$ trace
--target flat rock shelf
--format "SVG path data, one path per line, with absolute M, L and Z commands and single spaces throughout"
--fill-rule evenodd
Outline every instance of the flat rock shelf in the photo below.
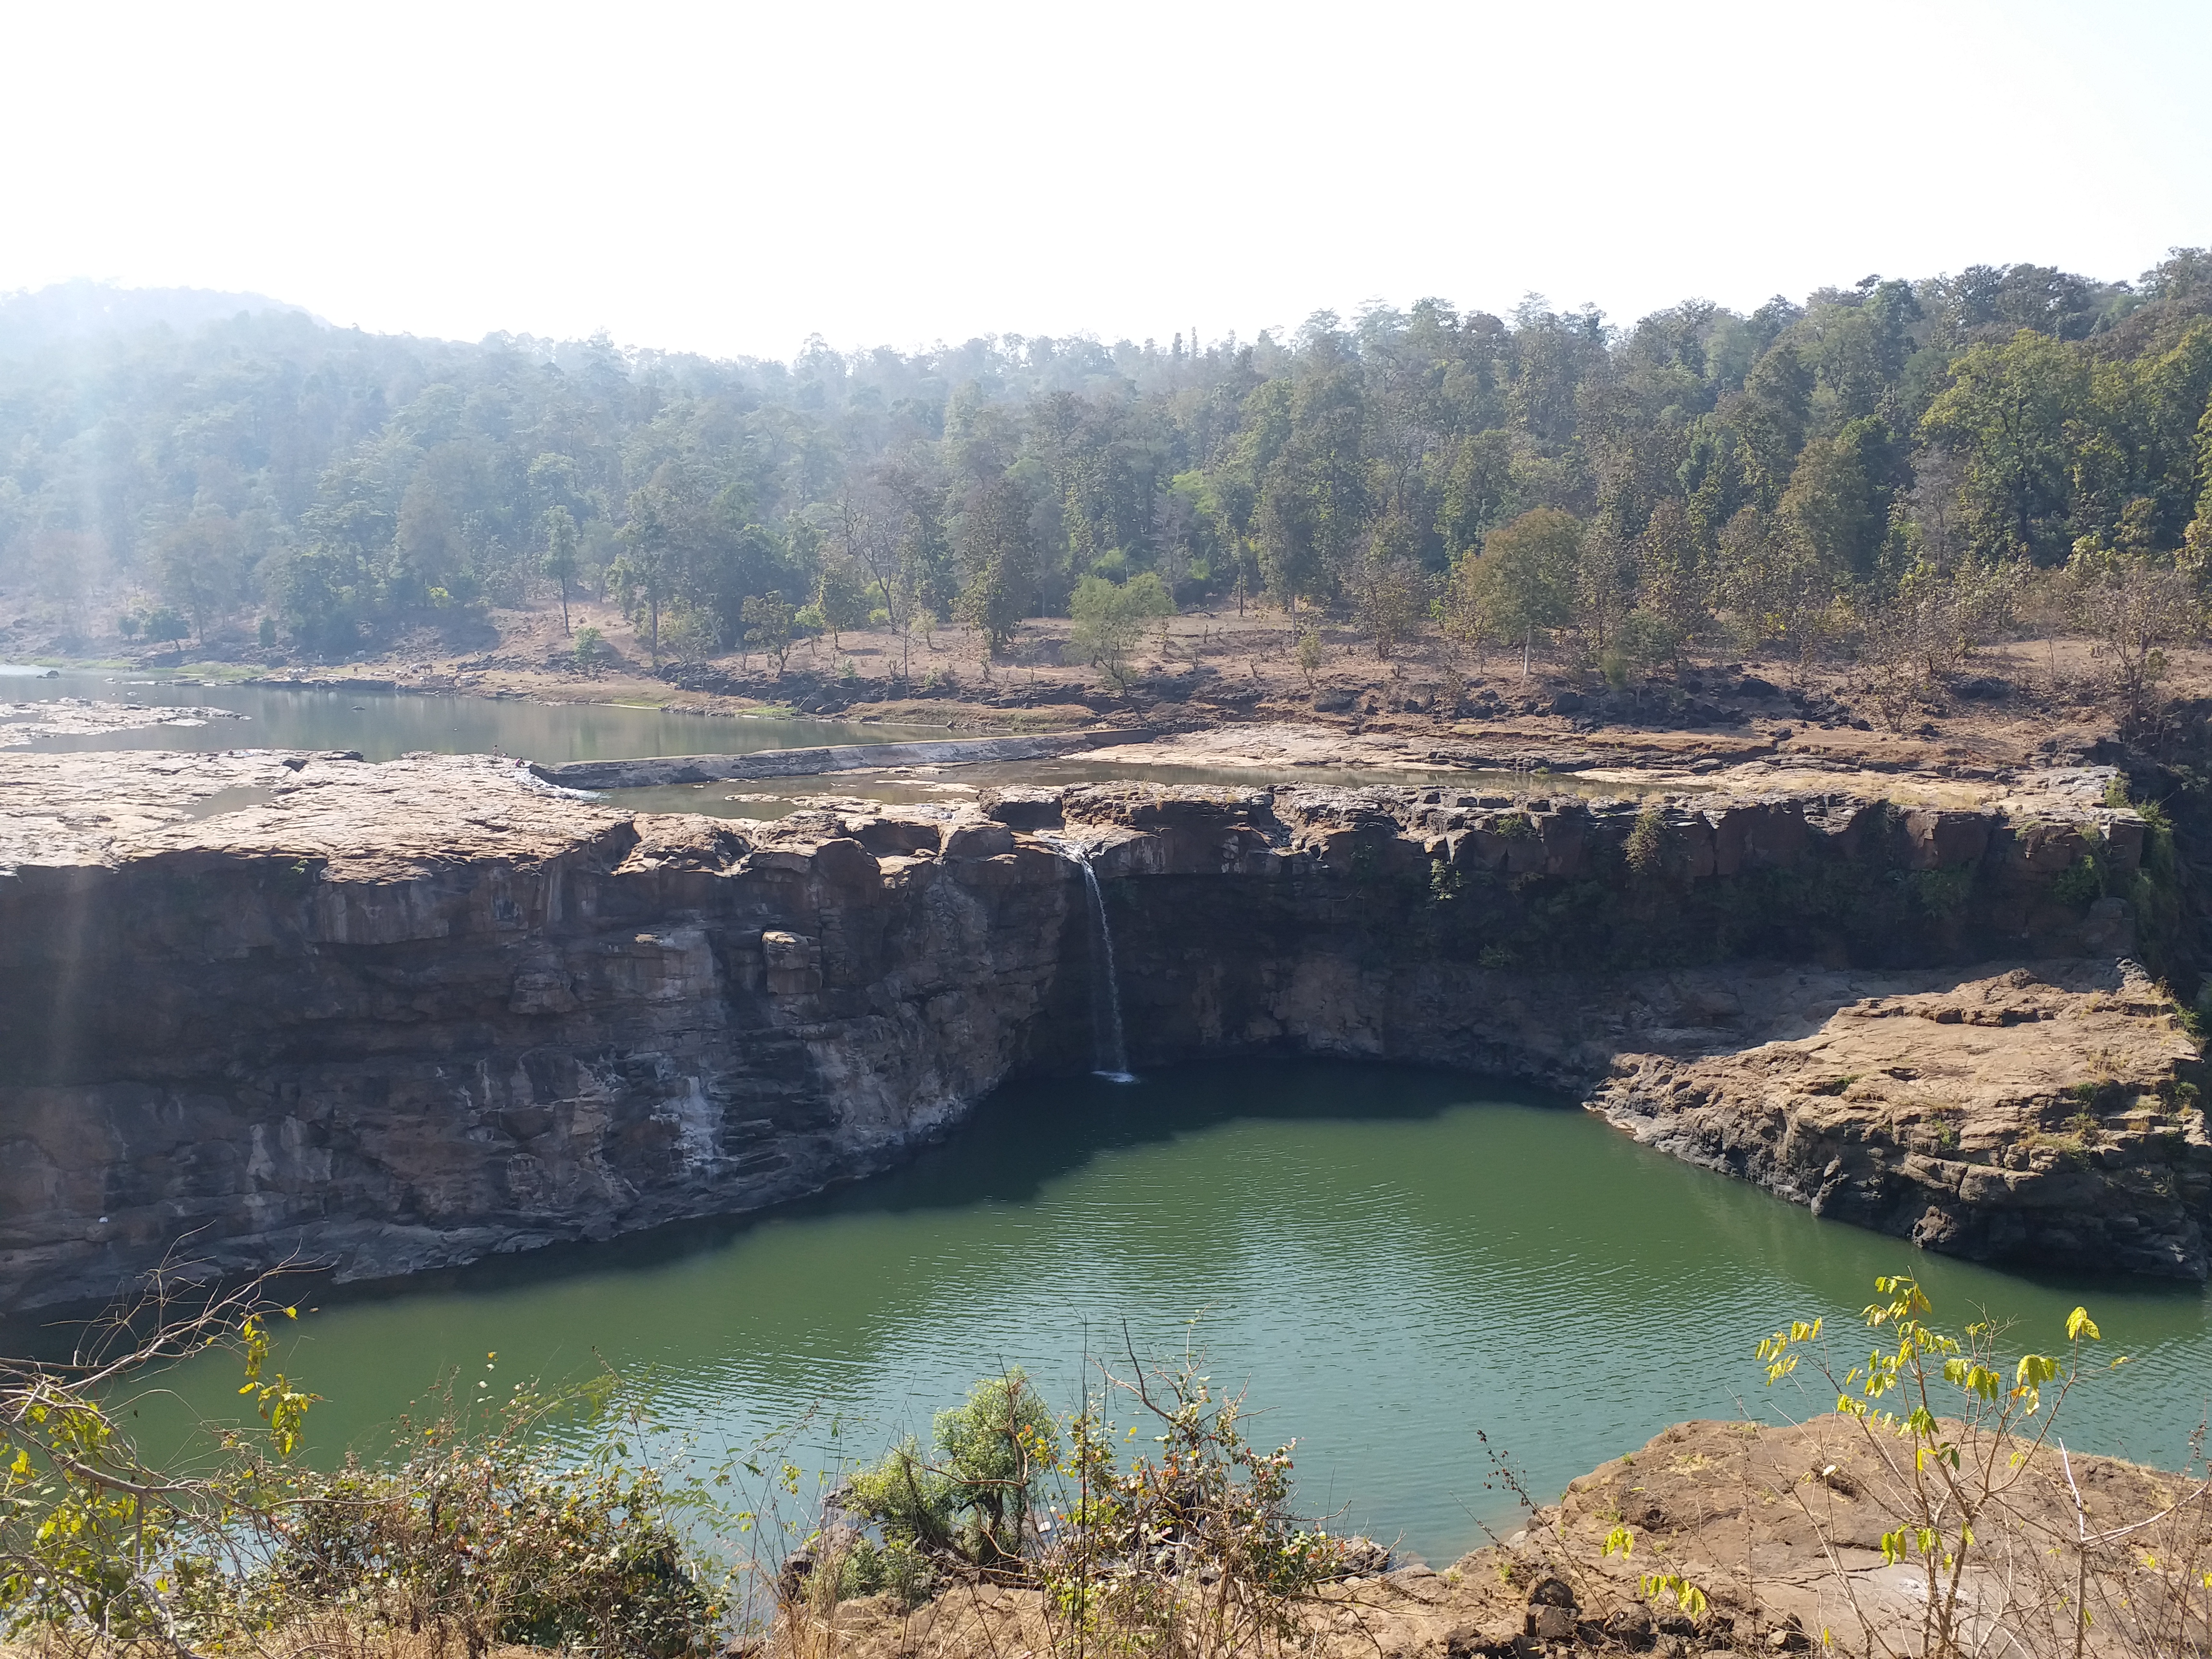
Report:
M 15 1309 L 106 1297 L 189 1238 L 210 1273 L 304 1258 L 366 1279 L 771 1204 L 902 1162 L 1009 1079 L 1090 1070 L 1097 988 L 1084 872 L 1054 840 L 1081 842 L 1111 924 L 1132 1070 L 1203 1057 L 1299 1054 L 1403 1060 L 1539 1083 L 1589 1103 L 1653 1146 L 1927 1248 L 2002 1263 L 2203 1279 L 2212 1155 L 2192 1082 L 2196 1048 L 2133 956 L 2133 912 L 2069 880 L 2094 844 L 2110 880 L 2154 879 L 2142 817 L 2028 779 L 2007 803 L 1952 810 L 1839 793 L 1705 796 L 1659 806 L 1534 796 L 1508 805 L 1439 788 L 1181 788 L 1103 784 L 992 793 L 971 805 L 798 813 L 769 824 L 615 811 L 481 757 L 392 761 L 266 752 L 0 757 L 0 1305 Z
M 1128 742 L 1127 732 L 1104 731 L 1047 735 L 805 747 L 736 754 L 706 754 L 532 765 L 532 771 L 544 781 L 563 787 L 591 791 L 660 787 L 712 781 L 784 778 L 893 767 L 1040 760 Z

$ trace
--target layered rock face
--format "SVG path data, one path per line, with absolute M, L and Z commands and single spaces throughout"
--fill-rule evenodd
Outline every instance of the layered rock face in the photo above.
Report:
M 21 848 L 0 886 L 0 1291 L 14 1307 L 102 1296 L 170 1252 L 232 1273 L 295 1258 L 332 1264 L 346 1277 L 391 1273 L 772 1201 L 879 1167 L 955 1118 L 1018 1063 L 1051 1064 L 1061 920 L 1072 892 L 1061 860 L 994 824 L 890 823 L 755 848 L 722 820 L 621 816 L 534 790 L 510 768 L 460 759 L 374 766 L 319 761 L 275 772 L 270 804 L 99 844 Z
M 912 808 L 757 823 L 608 811 L 489 761 L 421 757 L 386 764 L 270 755 L 0 757 L 0 1298 L 12 1309 L 101 1297 L 169 1255 L 234 1273 L 295 1258 L 364 1278 L 761 1205 L 884 1166 L 1014 1073 L 1081 1069 L 1092 1054 L 1091 910 L 1073 848 L 1099 873 L 1136 1064 L 1235 1052 L 1362 1054 L 1514 1074 L 1583 1093 L 1647 1140 L 1878 1227 L 1968 1255 L 2201 1275 L 2212 1157 L 2184 1069 L 2193 1051 L 2147 982 L 2122 965 L 2147 839 L 2138 817 L 2057 799 L 2029 811 L 1916 811 L 1826 797 L 1680 802 L 1663 811 L 1416 792 L 1179 791 L 1096 786 L 997 799 L 984 815 Z
M 1213 798 L 1092 787 L 996 810 L 1036 822 L 1050 816 L 1092 847 L 1113 921 L 1136 1065 L 1259 1047 L 1369 1055 L 1525 1077 L 1577 1095 L 1643 1141 L 1839 1218 L 1974 1259 L 2203 1279 L 2212 1157 L 2195 1079 L 2197 1052 L 2162 992 L 2126 957 L 2138 905 L 2156 915 L 2169 874 L 2145 869 L 2168 857 L 2136 813 L 2039 800 L 2030 808 L 1916 811 L 1835 797 L 1716 798 L 1654 811 L 1562 801 L 1528 811 L 1440 791 L 1279 792 Z

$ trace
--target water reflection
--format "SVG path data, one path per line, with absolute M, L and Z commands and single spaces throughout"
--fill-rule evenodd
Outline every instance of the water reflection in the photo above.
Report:
M 288 1362 L 331 1397 L 310 1419 L 319 1455 L 364 1441 L 439 1370 L 499 1351 L 501 1374 L 571 1373 L 605 1361 L 657 1372 L 676 1413 L 713 1440 L 744 1442 L 820 1401 L 863 1430 L 843 1446 L 875 1447 L 999 1365 L 1023 1363 L 1065 1404 L 1082 1389 L 1085 1355 L 1202 1345 L 1221 1383 L 1249 1382 L 1265 1438 L 1299 1437 L 1303 1492 L 1315 1509 L 1339 1507 L 1439 1559 L 1475 1541 L 1474 1516 L 1504 1518 L 1474 1433 L 1486 1429 L 1543 1492 L 1683 1417 L 1813 1412 L 1822 1401 L 1765 1395 L 1751 1351 L 1758 1336 L 1790 1316 L 1855 1316 L 1878 1272 L 1917 1271 L 1953 1319 L 1984 1307 L 2047 1346 L 2075 1300 L 2089 1300 L 2127 1370 L 2069 1406 L 2069 1443 L 2178 1463 L 2212 1383 L 2206 1295 L 2195 1288 L 2048 1284 L 1923 1255 L 1638 1146 L 1590 1117 L 1498 1085 L 1402 1068 L 1291 1061 L 1182 1067 L 1123 1088 L 1087 1078 L 1030 1082 L 1001 1091 L 960 1134 L 896 1173 L 750 1220 L 696 1225 L 322 1297 Z M 235 1380 L 210 1373 L 189 1381 L 204 1407 L 221 1412 Z

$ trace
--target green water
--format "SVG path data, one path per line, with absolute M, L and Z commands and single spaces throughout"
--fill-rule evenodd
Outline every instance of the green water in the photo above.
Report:
M 548 763 L 701 753 L 745 753 L 790 747 L 943 738 L 945 729 L 798 718 L 705 716 L 607 704 L 545 704 L 512 699 L 232 685 L 184 685 L 145 674 L 66 673 L 54 678 L 0 678 L 0 702 L 44 702 L 63 697 L 232 711 L 248 719 L 214 718 L 200 726 L 148 726 L 82 737 L 48 737 L 28 744 L 30 752 L 254 748 L 356 750 L 376 762 L 412 752 L 502 754 Z
M 1805 1413 L 1820 1401 L 1767 1395 L 1752 1352 L 1758 1336 L 1790 1316 L 1854 1316 L 1879 1272 L 1917 1271 L 1948 1316 L 1981 1309 L 2018 1321 L 2021 1341 L 2054 1346 L 2066 1310 L 2087 1300 L 2125 1369 L 2068 1407 L 2069 1443 L 2178 1464 L 2212 1391 L 2212 1324 L 2200 1289 L 2044 1284 L 1923 1255 L 1641 1148 L 1590 1117 L 1489 1083 L 1401 1068 L 1288 1061 L 1182 1067 L 1123 1088 L 1090 1079 L 1024 1084 L 1002 1091 L 957 1136 L 896 1173 L 760 1217 L 507 1260 L 384 1289 L 314 1295 L 286 1363 L 329 1398 L 309 1419 L 316 1455 L 376 1443 L 380 1426 L 446 1367 L 501 1387 L 525 1375 L 570 1376 L 606 1362 L 659 1375 L 672 1410 L 713 1445 L 741 1443 L 818 1404 L 826 1408 L 803 1443 L 817 1466 L 918 1427 L 980 1374 L 1019 1362 L 1064 1406 L 1081 1393 L 1086 1353 L 1170 1351 L 1195 1336 L 1217 1382 L 1249 1386 L 1259 1438 L 1297 1437 L 1301 1498 L 1441 1562 L 1479 1540 L 1475 1517 L 1508 1519 L 1510 1500 L 1490 1488 L 1478 1430 L 1506 1450 L 1540 1497 L 1686 1416 Z M 186 1376 L 185 1391 L 208 1412 L 234 1412 L 229 1369 Z

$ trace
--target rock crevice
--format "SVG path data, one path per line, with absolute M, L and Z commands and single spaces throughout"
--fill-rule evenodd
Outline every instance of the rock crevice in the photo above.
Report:
M 613 812 L 484 759 L 113 755 L 0 759 L 44 787 L 1 789 L 0 845 L 0 1302 L 15 1309 L 103 1297 L 167 1255 L 233 1273 L 298 1258 L 367 1278 L 766 1204 L 888 1166 L 1013 1073 L 1085 1069 L 1091 1057 L 1091 908 L 1060 840 L 1082 842 L 1103 883 L 1135 1065 L 1244 1051 L 1365 1055 L 1510 1074 L 1573 1091 L 1641 1139 L 1846 1218 L 1973 1256 L 2202 1276 L 2212 1156 L 2191 1086 L 2192 1048 L 2129 953 L 2133 911 L 2084 887 L 2123 892 L 2147 863 L 2145 825 L 2134 813 L 2080 805 L 1954 813 L 1828 796 L 1722 797 L 1649 808 L 1413 790 L 1078 788 L 1008 792 L 975 810 L 801 814 L 769 824 Z M 212 817 L 190 817 L 193 799 L 246 786 L 268 799 Z M 86 793 L 130 803 L 127 817 L 71 807 L 70 764 Z

